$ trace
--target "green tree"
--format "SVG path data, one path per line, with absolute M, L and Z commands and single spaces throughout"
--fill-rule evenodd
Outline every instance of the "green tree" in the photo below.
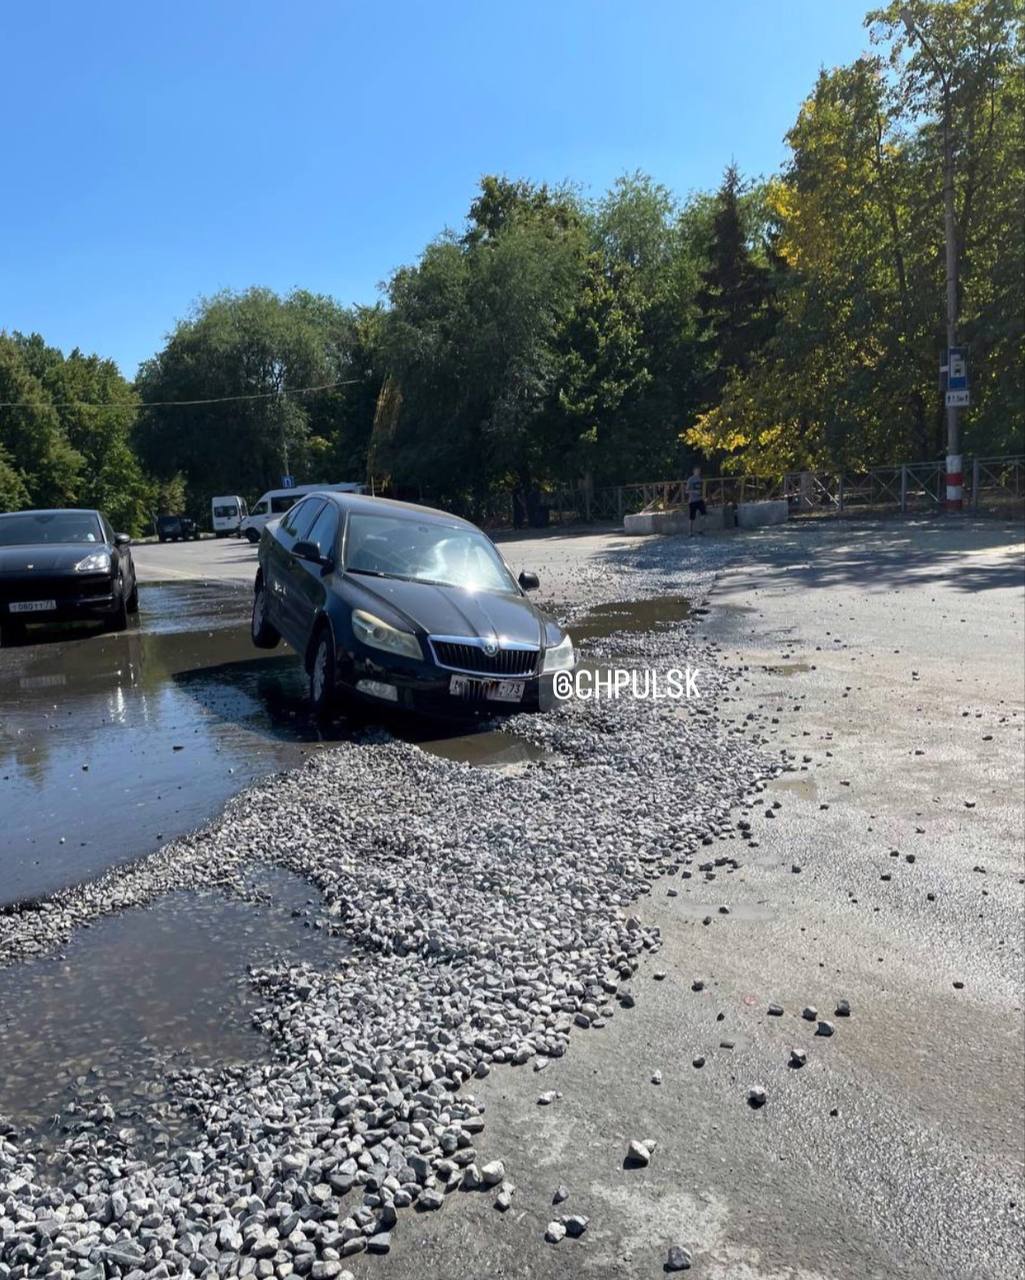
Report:
M 696 448 L 727 453 L 730 467 L 769 471 L 798 466 L 862 467 L 939 455 L 943 442 L 942 404 L 936 374 L 945 339 L 942 199 L 942 132 L 935 117 L 935 89 L 921 60 L 908 72 L 894 7 L 869 16 L 878 36 L 893 40 L 892 58 L 867 57 L 822 75 L 788 136 L 792 160 L 769 192 L 778 227 L 779 251 L 789 268 L 779 293 L 780 319 L 776 334 L 751 367 L 729 379 L 719 403 L 698 418 L 685 437 Z M 943 51 L 950 84 L 956 87 L 959 252 L 963 335 L 971 342 L 975 401 L 965 421 L 966 452 L 1022 448 L 1022 287 L 1025 259 L 1022 237 L 1023 137 L 1021 54 L 1007 5 L 991 0 L 962 0 L 940 5 L 924 1 L 913 8 L 916 20 Z
M 314 462 L 338 461 L 335 446 L 347 403 L 329 390 L 312 394 L 305 389 L 347 381 L 357 375 L 352 366 L 353 317 L 329 298 L 299 290 L 283 299 L 267 289 L 254 288 L 239 294 L 225 292 L 200 303 L 191 317 L 177 325 L 162 351 L 142 366 L 136 387 L 144 404 L 136 439 L 144 463 L 161 479 L 180 472 L 187 480 L 190 508 L 198 515 L 206 510 L 211 494 L 233 491 L 255 496 L 289 472 L 299 481 L 327 479 L 312 472 Z
M 929 222 L 937 236 L 942 205 L 944 132 L 948 132 L 954 172 L 955 220 L 955 267 L 960 318 L 959 340 L 971 348 L 973 405 L 964 416 L 964 445 L 982 452 L 1023 447 L 1022 406 L 1025 395 L 1025 308 L 1021 298 L 1025 267 L 1025 64 L 1021 37 L 1025 12 L 1021 0 L 896 0 L 866 15 L 873 41 L 888 48 L 893 114 L 917 123 L 918 180 L 930 203 Z M 933 366 L 947 343 L 942 308 L 945 280 L 934 281 L 938 317 L 934 339 Z
M 62 432 L 60 418 L 45 387 L 30 370 L 18 337 L 0 333 L 0 461 L 3 465 L 5 500 L 28 501 L 39 507 L 72 505 L 77 501 L 82 482 L 83 457 L 71 446 Z
M 38 333 L 26 337 L 13 335 L 27 367 L 43 388 L 57 413 L 63 438 L 82 459 L 75 499 L 78 505 L 101 509 L 120 531 L 137 532 L 146 525 L 152 489 L 131 446 L 131 436 L 137 413 L 137 397 L 112 361 L 74 349 L 66 358 L 59 349 L 47 345 Z
M 644 339 L 644 301 L 632 268 L 622 261 L 609 264 L 597 250 L 588 256 L 582 287 L 558 339 L 560 367 L 557 377 L 555 413 L 545 421 L 551 455 L 549 472 L 571 482 L 584 476 L 601 485 L 621 482 L 630 460 L 644 445 L 635 435 L 640 421 L 636 403 L 651 381 Z
M 501 490 L 529 491 L 544 475 L 543 415 L 551 403 L 559 366 L 556 338 L 575 301 L 586 247 L 582 218 L 569 216 L 564 199 L 554 200 L 542 189 L 485 178 L 465 237 L 444 236 L 429 246 L 417 266 L 400 270 L 393 278 L 383 345 L 389 384 L 387 429 L 375 439 L 375 457 L 398 485 L 416 484 L 439 500 L 483 515 L 491 495 Z
M 603 255 L 609 270 L 626 269 L 619 279 L 630 288 L 624 312 L 638 316 L 641 330 L 639 340 L 646 376 L 621 405 L 620 434 L 623 444 L 608 475 L 611 483 L 677 474 L 681 465 L 679 430 L 702 406 L 705 355 L 698 343 L 696 297 L 710 219 L 708 197 L 694 196 L 681 206 L 667 188 L 640 172 L 620 177 L 593 212 L 593 245 Z
M 742 183 L 736 166 L 732 164 L 727 168 L 715 202 L 708 266 L 701 274 L 701 285 L 696 298 L 701 336 L 710 349 L 711 391 L 720 391 L 729 375 L 747 370 L 758 352 L 771 335 L 776 320 L 771 275 L 766 263 L 757 259 L 752 249 L 741 205 Z

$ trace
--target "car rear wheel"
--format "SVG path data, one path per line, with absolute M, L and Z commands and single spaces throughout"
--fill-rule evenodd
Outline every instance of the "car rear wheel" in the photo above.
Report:
M 279 643 L 280 635 L 276 628 L 270 623 L 267 617 L 267 594 L 262 578 L 258 581 L 254 594 L 251 627 L 251 638 L 256 647 L 268 649 L 274 648 Z
M 327 720 L 337 708 L 338 703 L 336 691 L 336 662 L 333 636 L 328 626 L 323 626 L 315 639 L 309 672 L 309 700 L 315 716 L 319 721 Z

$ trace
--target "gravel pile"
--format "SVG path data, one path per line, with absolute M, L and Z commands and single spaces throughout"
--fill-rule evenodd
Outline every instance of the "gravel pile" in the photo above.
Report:
M 387 1251 L 402 1209 L 438 1210 L 456 1189 L 511 1195 L 505 1167 L 479 1150 L 484 1121 L 472 1084 L 498 1066 L 560 1057 L 573 1041 L 634 1006 L 631 978 L 661 940 L 637 905 L 662 873 L 711 856 L 705 846 L 734 831 L 728 813 L 780 769 L 717 719 L 714 704 L 728 693 L 728 676 L 683 626 L 602 644 L 604 651 L 658 668 L 701 666 L 702 703 L 574 702 L 548 716 L 516 718 L 507 727 L 551 749 L 552 760 L 507 776 L 436 758 L 381 734 L 370 734 L 240 795 L 214 825 L 133 866 L 0 919 L 0 963 L 56 950 L 75 926 L 181 887 L 207 885 L 242 893 L 246 867 L 270 860 L 305 877 L 321 893 L 320 925 L 353 943 L 352 958 L 327 972 L 308 965 L 259 969 L 249 975 L 263 1002 L 255 1018 L 276 1049 L 269 1064 L 178 1074 L 172 1082 L 177 1105 L 193 1119 L 197 1139 L 189 1149 L 150 1152 L 84 1105 L 77 1129 L 45 1156 L 9 1125 L 0 1125 L 0 1280 L 227 1275 L 338 1280 L 349 1255 Z M 681 584 L 663 563 L 633 594 Z

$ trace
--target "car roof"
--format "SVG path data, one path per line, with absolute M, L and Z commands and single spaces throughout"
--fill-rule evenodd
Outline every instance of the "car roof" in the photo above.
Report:
M 305 497 L 326 497 L 345 512 L 372 515 L 387 515 L 413 520 L 427 520 L 435 523 L 472 529 L 479 532 L 473 523 L 451 513 L 426 506 L 349 492 L 316 490 Z
M 0 512 L 0 519 L 5 516 L 28 515 L 86 514 L 100 519 L 100 513 L 97 509 L 75 508 L 54 508 L 50 509 L 27 509 L 8 512 Z

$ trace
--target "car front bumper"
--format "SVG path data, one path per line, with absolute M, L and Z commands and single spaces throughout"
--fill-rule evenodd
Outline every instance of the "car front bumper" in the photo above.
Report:
M 0 622 L 8 625 L 96 619 L 104 619 L 116 612 L 119 601 L 110 575 L 69 575 L 10 577 L 0 578 Z M 51 606 L 22 611 L 11 608 L 18 603 Z
M 365 657 L 346 659 L 339 655 L 339 689 L 348 696 L 379 707 L 390 706 L 398 709 L 436 717 L 461 718 L 492 717 L 547 710 L 555 705 L 552 674 L 534 674 L 507 678 L 469 672 L 458 672 L 426 663 L 404 662 L 393 665 Z M 508 701 L 487 696 L 489 687 L 523 684 L 522 697 L 516 701 Z M 453 676 L 469 682 L 468 692 L 461 694 L 453 693 Z M 386 690 L 395 690 L 392 697 Z

